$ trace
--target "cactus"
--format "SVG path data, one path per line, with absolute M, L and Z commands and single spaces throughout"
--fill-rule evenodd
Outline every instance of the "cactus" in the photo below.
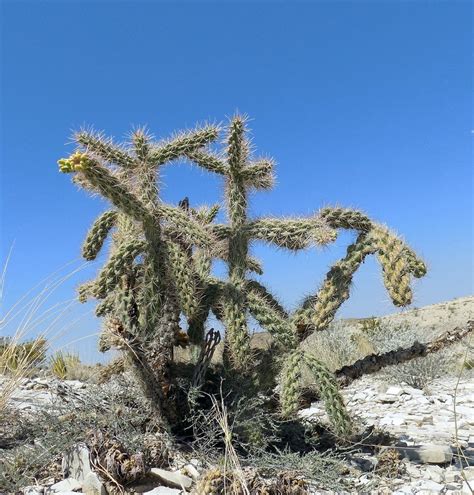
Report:
M 182 341 L 179 319 L 182 314 L 187 318 L 189 343 L 198 347 L 204 345 L 205 324 L 211 310 L 225 325 L 224 353 L 225 363 L 237 372 L 250 376 L 256 368 L 255 357 L 250 346 L 249 315 L 274 337 L 276 358 L 279 365 L 281 413 L 290 417 L 298 407 L 301 375 L 304 367 L 314 375 L 335 431 L 346 436 L 350 430 L 350 421 L 338 390 L 338 379 L 300 345 L 313 333 L 326 330 L 334 318 L 339 307 L 349 298 L 352 278 L 367 256 L 375 254 L 382 267 L 384 284 L 394 304 L 401 307 L 410 304 L 412 296 L 410 285 L 412 277 L 422 277 L 426 272 L 426 266 L 405 243 L 384 226 L 376 223 L 359 211 L 337 207 L 326 207 L 306 218 L 252 218 L 249 214 L 249 195 L 251 191 L 270 189 L 274 183 L 272 159 L 253 159 L 247 133 L 245 118 L 237 115 L 231 119 L 227 131 L 225 152 L 217 153 L 207 150 L 206 145 L 217 139 L 219 128 L 210 126 L 156 144 L 142 128 L 134 132 L 129 147 L 119 146 L 103 136 L 84 131 L 75 136 L 80 149 L 68 158 L 59 161 L 60 171 L 75 174 L 74 181 L 86 189 L 103 195 L 115 208 L 96 219 L 83 247 L 84 258 L 91 260 L 97 256 L 110 232 L 114 231 L 110 257 L 95 281 L 83 285 L 80 290 L 81 301 L 93 296 L 100 299 L 96 314 L 106 317 L 106 328 L 101 340 L 102 349 L 118 346 L 129 353 L 128 359 L 135 364 L 147 395 L 160 413 L 169 418 L 170 407 L 165 405 L 172 380 L 173 347 Z M 259 241 L 296 252 L 315 246 L 326 246 L 335 240 L 340 229 L 354 230 L 358 237 L 347 249 L 346 255 L 330 269 L 317 293 L 306 298 L 300 307 L 288 313 L 270 292 L 252 277 L 252 273 L 262 273 L 260 262 L 251 257 L 252 244 Z M 191 208 L 186 197 L 177 207 L 160 201 L 157 176 L 162 166 L 178 158 L 183 158 L 211 173 L 221 176 L 224 182 L 227 223 L 215 222 L 219 207 Z M 212 259 L 225 260 L 229 274 L 224 281 L 212 275 Z

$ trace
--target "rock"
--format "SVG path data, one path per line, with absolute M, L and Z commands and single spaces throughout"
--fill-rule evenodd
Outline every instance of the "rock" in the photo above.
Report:
M 184 466 L 181 471 L 184 473 L 182 474 L 188 475 L 195 480 L 198 478 L 199 478 L 200 474 L 196 467 L 193 464 L 189 463 Z
M 444 470 L 439 466 L 435 465 L 427 467 L 425 471 L 427 478 L 428 478 L 438 483 L 442 483 L 444 480 Z
M 446 464 L 451 462 L 453 458 L 453 454 L 451 449 L 448 445 L 426 444 L 418 447 L 402 449 L 404 453 L 410 460 L 421 463 L 430 464 Z
M 411 464 L 412 463 L 408 463 L 405 465 L 405 469 L 410 478 L 420 478 L 421 476 L 421 472 L 420 468 L 415 465 Z
M 445 482 L 448 483 L 456 482 L 460 480 L 461 479 L 459 470 L 447 469 L 444 472 Z
M 192 486 L 193 480 L 187 476 L 183 475 L 178 470 L 173 472 L 158 468 L 152 468 L 149 473 L 157 477 L 165 484 L 172 487 L 179 488 L 183 488 L 187 489 Z
M 463 469 L 463 472 L 464 478 L 468 480 L 469 481 L 474 481 L 474 467 L 467 467 Z
M 80 483 L 83 493 L 87 495 L 108 495 L 104 485 L 96 473 L 92 470 L 89 457 L 90 453 L 86 445 L 81 443 L 75 445 L 72 449 L 65 453 L 62 460 L 62 468 L 64 476 L 74 478 Z
M 435 482 L 431 480 L 423 480 L 417 488 L 419 488 L 419 492 L 417 489 L 417 493 L 437 493 L 441 492 L 444 488 L 442 484 Z
M 142 495 L 179 495 L 183 493 L 181 490 L 175 488 L 171 488 L 162 486 L 155 488 L 154 489 L 143 493 Z
M 54 484 L 49 488 L 49 492 L 52 493 L 75 492 L 80 491 L 82 487 L 80 482 L 75 479 L 70 477 L 63 480 Z
M 43 494 L 45 490 L 43 486 L 26 486 L 19 491 L 25 495 L 43 495 Z
M 402 395 L 403 391 L 404 390 L 400 387 L 396 386 L 391 386 L 385 391 L 386 395 L 398 396 Z

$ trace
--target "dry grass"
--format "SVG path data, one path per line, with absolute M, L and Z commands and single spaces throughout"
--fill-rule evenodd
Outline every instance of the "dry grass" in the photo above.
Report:
M 66 332 L 78 320 L 71 322 L 65 318 L 72 306 L 76 303 L 75 299 L 68 300 L 48 305 L 48 302 L 55 291 L 82 269 L 84 264 L 64 274 L 64 269 L 69 267 L 70 263 L 41 281 L 22 296 L 7 309 L 3 312 L 0 322 L 0 333 L 3 345 L 0 345 L 0 376 L 2 376 L 2 386 L 0 390 L 0 416 L 4 410 L 12 394 L 18 387 L 24 379 L 36 374 L 45 363 L 46 353 L 50 344 Z M 0 306 L 4 305 L 7 271 L 11 256 L 11 250 L 4 264 L 0 279 Z

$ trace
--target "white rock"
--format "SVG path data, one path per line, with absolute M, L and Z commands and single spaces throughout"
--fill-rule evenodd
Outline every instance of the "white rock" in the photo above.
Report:
M 153 489 L 149 491 L 143 493 L 142 495 L 179 495 L 183 493 L 180 489 L 172 488 L 161 486 Z
M 424 492 L 422 491 L 427 491 L 427 493 L 437 493 L 441 492 L 444 488 L 442 484 L 435 482 L 431 480 L 423 480 L 419 486 L 419 487 L 422 493 Z M 419 493 L 421 492 L 416 492 Z
M 199 478 L 200 474 L 196 467 L 193 464 L 189 463 L 184 466 L 181 470 L 183 474 L 188 475 L 195 480 Z
M 42 495 L 44 492 L 44 487 L 42 486 L 26 486 L 19 491 L 25 495 Z
M 157 468 L 151 468 L 149 473 L 157 477 L 164 483 L 173 487 L 179 488 L 183 488 L 187 489 L 192 486 L 193 480 L 187 476 L 183 475 L 178 471 L 168 471 L 163 469 Z
M 401 387 L 397 386 L 390 386 L 386 391 L 385 393 L 388 395 L 394 395 L 398 396 L 402 394 L 403 393 L 403 389 Z
M 81 485 L 82 491 L 87 495 L 108 495 L 105 487 L 96 473 L 91 468 L 89 457 L 90 453 L 86 445 L 79 443 L 63 455 L 62 466 L 63 474 L 67 477 L 71 477 L 77 480 Z
M 463 473 L 462 473 L 467 480 L 469 481 L 473 480 L 474 482 L 474 466 L 470 466 L 463 469 Z
M 444 472 L 445 482 L 448 483 L 456 482 L 460 480 L 460 471 L 451 469 L 446 469 Z
M 444 480 L 444 471 L 440 466 L 434 465 L 426 468 L 425 473 L 426 473 L 428 478 L 438 483 L 442 483 Z
M 419 447 L 418 448 L 408 449 L 406 451 L 410 459 L 416 461 L 428 464 L 444 464 L 452 462 L 453 455 L 451 448 L 447 445 L 426 444 Z
M 70 477 L 56 483 L 49 488 L 50 492 L 54 493 L 71 492 L 75 492 L 80 491 L 82 487 L 78 480 Z

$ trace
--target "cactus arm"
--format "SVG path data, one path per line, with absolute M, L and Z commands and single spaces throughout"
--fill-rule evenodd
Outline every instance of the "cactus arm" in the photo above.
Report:
M 167 142 L 155 144 L 149 154 L 150 161 L 156 166 L 159 166 L 183 156 L 190 154 L 198 150 L 207 144 L 215 140 L 218 136 L 219 128 L 214 126 L 210 126 L 197 130 L 179 135 Z
M 300 330 L 300 338 L 303 342 L 313 331 L 321 331 L 326 329 L 333 320 L 338 309 L 348 298 L 353 275 L 364 261 L 367 255 L 372 254 L 375 250 L 372 238 L 366 234 L 360 234 L 355 242 L 348 247 L 346 256 L 336 263 L 327 274 L 324 282 L 314 299 L 308 299 L 308 302 L 315 302 L 309 307 L 304 307 L 296 311 L 292 318 L 293 321 Z
M 85 259 L 90 261 L 95 259 L 102 247 L 106 238 L 110 231 L 115 226 L 117 219 L 117 212 L 113 210 L 111 211 L 107 211 L 100 215 L 94 223 L 87 236 L 82 248 L 82 255 Z
M 342 397 L 339 391 L 338 383 L 334 374 L 321 362 L 309 354 L 305 353 L 304 358 L 305 363 L 314 376 L 318 387 L 319 393 L 324 403 L 327 414 L 332 424 L 335 433 L 341 436 L 345 437 L 349 436 L 352 430 L 351 422 Z
M 427 271 L 427 267 L 423 260 L 422 260 L 416 255 L 412 249 L 405 245 L 403 249 L 403 254 L 408 264 L 408 268 L 411 274 L 416 278 L 421 278 L 426 275 Z
M 263 268 L 261 262 L 257 259 L 251 256 L 248 256 L 247 259 L 246 263 L 248 270 L 255 273 L 259 275 L 263 275 Z
M 78 296 L 78 301 L 81 303 L 85 303 L 91 297 L 93 297 L 94 289 L 96 282 L 94 281 L 89 281 L 82 284 L 77 288 Z
M 247 142 L 244 135 L 245 131 L 244 119 L 237 116 L 230 123 L 227 140 L 228 166 L 226 193 L 228 213 L 230 224 L 230 230 L 228 244 L 228 265 L 229 281 L 233 288 L 228 292 L 223 305 L 223 312 L 227 330 L 226 337 L 228 344 L 226 348 L 230 353 L 235 367 L 243 369 L 251 358 L 250 341 L 247 325 L 245 297 L 244 290 L 245 277 L 247 269 L 248 243 L 244 230 L 247 219 L 247 209 L 248 205 L 246 185 L 241 174 L 247 160 L 249 151 Z
M 248 187 L 254 189 L 265 190 L 273 188 L 275 178 L 273 172 L 274 162 L 269 159 L 261 159 L 263 160 L 256 161 L 243 168 L 241 172 L 243 180 Z
M 115 307 L 115 298 L 113 294 L 106 296 L 102 301 L 98 303 L 95 309 L 95 313 L 97 317 L 102 317 L 112 313 L 114 311 Z
M 332 227 L 336 229 L 342 228 L 345 229 L 353 229 L 362 232 L 369 232 L 373 226 L 372 221 L 364 214 L 360 211 L 346 208 L 334 207 L 327 207 L 320 210 L 319 215 Z
M 190 317 L 196 312 L 199 305 L 200 294 L 196 282 L 196 274 L 194 271 L 194 266 L 189 252 L 180 245 L 171 241 L 166 242 L 169 255 L 170 266 L 177 292 L 181 308 L 186 317 Z
M 299 250 L 307 248 L 311 244 L 322 246 L 334 241 L 337 234 L 335 230 L 327 225 L 325 221 L 317 218 L 301 218 L 289 219 L 262 218 L 249 222 L 246 227 L 246 231 L 249 238 L 260 240 L 285 248 L 292 250 Z
M 249 288 L 246 295 L 249 310 L 251 314 L 262 327 L 271 334 L 277 343 L 285 350 L 295 348 L 298 342 L 291 323 L 284 313 L 280 312 L 278 306 L 271 301 L 268 293 L 265 294 L 261 291 L 254 288 Z
M 300 393 L 303 356 L 300 349 L 295 349 L 285 359 L 280 376 L 280 392 L 279 396 L 280 400 L 281 414 L 284 418 L 290 418 L 298 409 L 300 398 Z
M 173 233 L 177 236 L 179 235 L 183 238 L 187 239 L 192 243 L 204 247 L 212 246 L 215 240 L 212 234 L 212 231 L 187 215 L 182 209 L 163 204 L 159 204 L 156 209 L 156 213 L 162 217 L 165 220 L 171 223 L 173 227 Z
M 405 247 L 402 241 L 395 235 L 385 228 L 377 227 L 374 231 L 377 244 L 377 257 L 382 267 L 383 273 L 384 284 L 393 302 L 397 306 L 405 306 L 411 303 L 412 297 L 412 293 L 410 285 L 410 268 L 405 255 Z
M 211 232 L 212 232 L 216 239 L 221 240 L 228 240 L 230 236 L 231 232 L 231 228 L 229 225 L 225 224 L 212 224 L 210 227 Z
M 255 280 L 247 280 L 246 283 L 246 292 L 252 292 L 257 295 L 260 299 L 264 301 L 267 306 L 279 316 L 283 318 L 288 318 L 288 313 L 281 304 L 267 289 L 264 285 Z
M 226 342 L 228 354 L 228 358 L 236 369 L 244 370 L 246 366 L 252 359 L 252 355 L 250 347 L 250 338 L 247 327 L 247 313 L 244 294 L 237 286 L 229 287 L 221 301 L 222 309 L 222 318 L 226 328 Z
M 207 283 L 204 290 L 197 310 L 188 320 L 188 333 L 189 339 L 192 344 L 200 345 L 204 340 L 205 328 L 205 324 L 208 317 L 209 313 L 213 307 L 216 307 L 219 294 L 219 289 L 217 285 L 213 283 Z
M 133 240 L 122 244 L 111 257 L 100 273 L 94 285 L 94 296 L 100 299 L 102 299 L 112 290 L 116 287 L 120 280 L 131 268 L 133 262 L 136 257 L 144 252 L 146 248 L 146 244 L 144 241 Z
M 222 175 L 226 175 L 228 171 L 227 167 L 224 161 L 214 154 L 200 151 L 186 152 L 186 157 L 194 163 L 207 170 L 211 172 L 216 173 Z
M 116 164 L 124 168 L 133 169 L 136 164 L 135 159 L 121 147 L 113 143 L 112 139 L 106 139 L 99 133 L 89 132 L 84 130 L 76 133 L 74 137 L 76 142 L 83 146 L 88 152 L 96 155 L 106 162 Z
M 141 161 L 147 161 L 151 147 L 150 138 L 145 128 L 140 128 L 133 132 L 132 137 L 132 143 L 136 157 Z
M 121 182 L 119 178 L 108 169 L 96 160 L 83 153 L 75 153 L 68 158 L 59 160 L 58 163 L 61 171 L 64 173 L 76 172 L 86 180 L 92 188 L 97 190 L 115 206 L 129 215 L 136 220 L 141 221 L 148 215 L 148 211 L 137 197 Z

